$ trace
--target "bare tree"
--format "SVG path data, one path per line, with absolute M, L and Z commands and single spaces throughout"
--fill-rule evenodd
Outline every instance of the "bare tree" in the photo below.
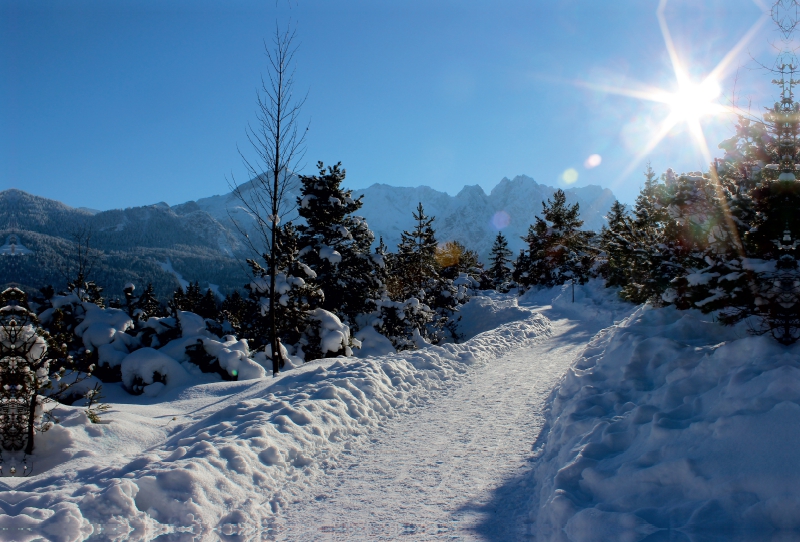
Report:
M 300 169 L 305 150 L 305 135 L 308 128 L 299 129 L 299 114 L 306 97 L 295 99 L 293 94 L 294 76 L 295 32 L 289 28 L 283 33 L 276 27 L 272 47 L 265 42 L 265 53 L 268 59 L 269 72 L 267 81 L 262 77 L 262 83 L 257 95 L 257 125 L 248 125 L 247 137 L 257 156 L 252 160 L 239 151 L 250 178 L 250 183 L 240 184 L 233 180 L 229 183 L 234 194 L 255 223 L 252 236 L 246 226 L 231 218 L 251 251 L 262 256 L 268 266 L 269 282 L 269 298 L 268 325 L 273 365 L 273 375 L 277 374 L 284 365 L 277 329 L 275 305 L 279 302 L 276 290 L 276 278 L 280 257 L 279 224 L 282 216 L 286 216 L 294 210 L 295 205 L 285 201 L 284 196 L 293 189 L 296 180 L 295 171 Z
M 94 282 L 90 280 L 90 276 L 95 266 L 100 258 L 101 252 L 91 246 L 94 229 L 88 222 L 84 222 L 72 228 L 69 234 L 72 240 L 71 252 L 59 267 L 60 272 L 66 282 L 68 290 L 73 292 L 83 301 L 102 303 L 101 290 Z

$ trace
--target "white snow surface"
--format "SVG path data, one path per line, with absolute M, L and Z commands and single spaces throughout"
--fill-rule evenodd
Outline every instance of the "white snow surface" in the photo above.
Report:
M 353 450 L 361 447 L 392 420 L 409 416 L 463 379 L 490 369 L 503 355 L 539 342 L 550 333 L 550 323 L 543 315 L 527 312 L 526 317 L 481 334 L 464 343 L 366 358 L 336 358 L 311 362 L 272 378 L 230 382 L 210 382 L 184 370 L 187 365 L 155 349 L 140 349 L 128 356 L 143 356 L 135 366 L 158 370 L 164 365 L 168 383 L 150 383 L 157 388 L 133 398 L 116 385 L 103 386 L 111 407 L 102 424 L 91 424 L 80 407 L 58 406 L 56 412 L 62 422 L 37 438 L 35 452 L 29 459 L 35 474 L 26 478 L 3 478 L 0 482 L 0 528 L 26 528 L 24 539 L 81 540 L 93 535 L 113 540 L 149 540 L 162 533 L 174 533 L 175 538 L 217 540 L 221 533 L 245 530 L 260 533 L 269 522 L 281 518 Z M 21 461 L 21 457 L 5 455 L 6 466 Z M 230 352 L 236 349 L 232 339 L 224 343 Z M 123 362 L 123 374 L 127 378 L 127 358 Z M 181 386 L 180 378 L 191 379 Z
M 389 354 L 369 333 L 359 335 L 371 356 L 312 361 L 272 377 L 225 383 L 190 372 L 183 385 L 170 380 L 135 398 L 113 385 L 104 387 L 112 408 L 102 424 L 91 424 L 80 407 L 58 406 L 61 423 L 37 438 L 32 477 L 0 480 L 0 527 L 20 532 L 18 540 L 148 540 L 165 533 L 169 540 L 265 539 L 278 540 L 452 540 L 655 541 L 793 540 L 800 529 L 800 435 L 800 345 L 782 346 L 770 338 L 749 336 L 746 324 L 726 329 L 699 312 L 625 304 L 596 280 L 579 287 L 568 286 L 532 291 L 522 296 L 476 295 L 462 310 L 461 333 L 474 336 L 464 343 Z M 245 345 L 230 336 L 205 347 L 251 362 Z M 21 457 L 5 454 L 4 467 L 20 462 Z
M 642 306 L 627 318 L 597 334 L 552 397 L 547 416 L 549 430 L 543 434 L 534 477 L 536 489 L 528 507 L 538 540 L 578 541 L 641 540 L 652 534 L 654 540 L 691 540 L 701 532 L 715 540 L 752 539 L 762 535 L 792 541 L 800 528 L 800 470 L 798 461 L 800 414 L 800 345 L 782 346 L 768 336 L 748 336 L 746 325 L 725 329 L 700 312 Z

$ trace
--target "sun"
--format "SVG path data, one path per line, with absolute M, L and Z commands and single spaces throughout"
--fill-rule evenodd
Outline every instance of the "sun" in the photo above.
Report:
M 716 102 L 721 94 L 721 89 L 719 83 L 711 79 L 707 79 L 700 84 L 683 83 L 677 92 L 667 95 L 664 100 L 671 108 L 671 115 L 675 117 L 678 122 L 685 122 L 692 123 L 705 116 L 713 115 L 724 112 L 726 109 Z
M 630 87 L 618 87 L 573 80 L 574 84 L 603 92 L 625 96 L 635 99 L 662 103 L 668 105 L 669 113 L 659 124 L 631 162 L 618 177 L 616 182 L 620 182 L 628 176 L 639 163 L 678 125 L 686 126 L 703 158 L 707 164 L 712 160 L 710 150 L 706 141 L 701 122 L 702 117 L 723 114 L 741 114 L 734 104 L 727 106 L 720 103 L 719 99 L 722 93 L 719 81 L 729 74 L 735 59 L 770 17 L 768 10 L 760 4 L 760 0 L 752 0 L 762 9 L 762 15 L 748 31 L 709 74 L 699 83 L 692 81 L 688 75 L 690 71 L 679 58 L 670 33 L 664 13 L 668 0 L 660 0 L 656 13 L 664 42 L 672 64 L 677 90 L 671 92 L 664 89 L 641 85 Z

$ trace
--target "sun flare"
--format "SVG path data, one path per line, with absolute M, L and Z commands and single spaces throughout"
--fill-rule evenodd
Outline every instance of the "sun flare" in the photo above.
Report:
M 581 86 L 602 92 L 630 97 L 639 100 L 664 103 L 669 107 L 669 113 L 652 132 L 631 162 L 619 176 L 617 182 L 624 180 L 643 159 L 679 124 L 687 127 L 697 149 L 702 155 L 706 164 L 712 160 L 710 150 L 706 141 L 701 122 L 702 117 L 723 114 L 742 114 L 734 103 L 723 105 L 720 99 L 723 93 L 719 82 L 731 73 L 733 62 L 763 25 L 770 17 L 769 11 L 756 0 L 752 1 L 762 9 L 762 15 L 739 41 L 704 79 L 698 83 L 691 81 L 688 75 L 690 71 L 677 54 L 666 20 L 664 13 L 668 0 L 660 0 L 656 13 L 663 39 L 672 64 L 677 90 L 671 92 L 664 89 L 638 85 L 622 87 L 578 81 L 572 81 Z
M 667 96 L 665 101 L 670 105 L 672 114 L 680 121 L 691 122 L 696 121 L 705 116 L 720 113 L 726 109 L 715 101 L 721 94 L 721 88 L 716 81 L 709 79 L 700 84 L 684 83 L 678 91 Z

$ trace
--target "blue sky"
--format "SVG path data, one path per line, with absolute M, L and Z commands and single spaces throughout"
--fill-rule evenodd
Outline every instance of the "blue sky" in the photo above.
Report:
M 656 15 L 657 0 L 602 0 L 505 1 L 435 0 L 159 1 L 137 0 L 51 2 L 6 0 L 0 6 L 0 189 L 13 187 L 78 206 L 106 209 L 166 201 L 169 205 L 228 191 L 226 178 L 245 179 L 237 145 L 248 154 L 245 127 L 255 120 L 256 88 L 266 68 L 262 41 L 289 23 L 298 31 L 296 89 L 309 94 L 302 113 L 309 123 L 306 173 L 313 172 L 316 161 L 344 163 L 352 189 L 380 183 L 402 186 L 428 185 L 455 195 L 466 183 L 490 190 L 502 177 L 526 174 L 544 184 L 563 186 L 568 168 L 578 174 L 573 186 L 597 184 L 611 188 L 623 202 L 632 202 L 640 188 L 644 163 L 635 159 L 670 110 L 669 106 L 597 90 L 597 84 L 627 87 L 642 84 L 674 91 L 675 79 Z M 672 0 L 664 12 L 679 56 L 693 78 L 702 78 L 733 48 L 763 13 L 752 0 Z M 774 102 L 775 94 L 751 57 L 772 63 L 770 43 L 778 38 L 768 22 L 731 63 L 732 70 L 720 82 L 723 103 L 733 91 L 756 109 Z M 703 156 L 683 123 L 679 123 L 646 157 L 659 173 L 670 167 L 682 172 L 705 168 Z M 704 117 L 703 128 L 714 156 L 721 155 L 715 145 L 731 133 L 731 117 Z M 599 166 L 587 169 L 586 159 L 595 153 L 603 158 Z

